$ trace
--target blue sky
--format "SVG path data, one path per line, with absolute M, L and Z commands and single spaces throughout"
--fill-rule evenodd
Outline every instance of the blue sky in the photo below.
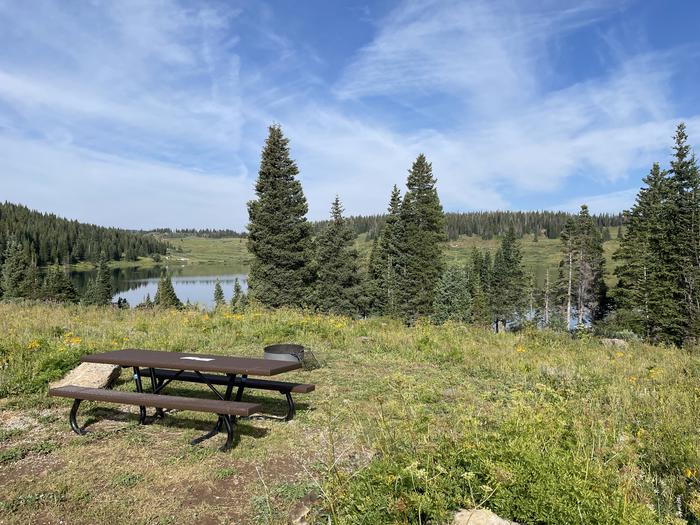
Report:
M 288 1 L 272 2 L 82 1 L 0 1 L 0 198 L 83 221 L 126 227 L 244 227 L 263 142 L 270 122 L 281 123 L 300 169 L 312 219 L 324 218 L 337 192 L 351 214 L 383 212 L 393 183 L 404 185 L 407 169 L 420 151 L 432 162 L 444 208 L 449 211 L 493 209 L 574 209 L 586 201 L 594 211 L 618 211 L 630 205 L 652 161 L 667 163 L 675 124 L 686 121 L 693 145 L 700 141 L 700 33 L 700 2 L 692 1 L 384 1 L 370 2 Z

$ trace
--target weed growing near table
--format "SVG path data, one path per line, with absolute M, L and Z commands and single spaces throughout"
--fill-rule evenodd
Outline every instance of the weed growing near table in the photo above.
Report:
M 628 348 L 606 348 L 593 338 L 572 339 L 565 335 L 546 332 L 499 334 L 461 325 L 407 327 L 384 319 L 359 321 L 287 311 L 208 314 L 194 311 L 148 311 L 0 304 L 0 421 L 19 416 L 32 419 L 35 427 L 19 432 L 4 430 L 0 442 L 1 471 L 0 522 L 23 523 L 39 519 L 85 523 L 130 521 L 196 523 L 205 517 L 245 522 L 286 523 L 286 510 L 308 490 L 321 493 L 311 518 L 324 523 L 392 523 L 445 522 L 456 508 L 482 505 L 521 523 L 698 523 L 700 519 L 700 360 L 697 353 L 633 343 Z M 312 349 L 323 365 L 319 370 L 290 373 L 288 380 L 316 383 L 316 393 L 298 397 L 299 411 L 293 424 L 241 421 L 241 443 L 229 454 L 216 453 L 215 446 L 191 447 L 187 442 L 213 422 L 200 414 L 181 412 L 153 425 L 138 427 L 116 407 L 85 410 L 98 430 L 88 437 L 71 436 L 66 422 L 69 403 L 45 397 L 46 384 L 75 365 L 83 353 L 130 347 L 240 355 L 260 355 L 264 344 L 295 341 Z M 126 371 L 116 388 L 133 388 Z M 98 426 L 109 415 L 111 426 Z

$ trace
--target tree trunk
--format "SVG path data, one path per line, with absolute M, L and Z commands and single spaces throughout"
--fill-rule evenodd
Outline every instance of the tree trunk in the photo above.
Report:
M 543 321 L 545 326 L 549 326 L 549 270 L 547 267 L 546 274 L 545 288 L 544 301 L 544 312 Z
M 571 316 L 572 289 L 572 266 L 573 254 L 570 248 L 569 250 L 568 257 L 569 271 L 568 282 L 567 299 L 566 322 L 566 328 L 568 329 L 570 328 Z

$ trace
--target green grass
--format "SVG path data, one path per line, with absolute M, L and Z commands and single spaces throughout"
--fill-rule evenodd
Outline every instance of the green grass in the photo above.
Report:
M 40 454 L 49 454 L 56 448 L 56 444 L 49 441 L 42 441 L 44 442 L 29 444 L 24 444 L 16 446 L 7 447 L 0 451 L 0 465 L 20 460 L 33 453 Z
M 217 273 L 225 273 L 233 271 L 245 273 L 250 269 L 251 255 L 247 252 L 246 239 L 234 238 L 221 238 L 217 239 L 189 236 L 169 239 L 174 248 L 163 261 L 165 262 L 185 265 L 184 272 L 191 270 L 193 275 L 203 272 L 207 275 Z M 534 273 L 539 286 L 544 282 L 546 270 L 550 269 L 550 278 L 553 282 L 557 276 L 558 266 L 562 255 L 560 239 L 550 239 L 541 237 L 535 243 L 533 236 L 528 234 L 520 240 L 524 267 L 528 273 Z M 500 239 L 485 240 L 477 236 L 461 236 L 456 240 L 445 243 L 445 256 L 448 264 L 464 264 L 469 260 L 473 248 L 490 251 L 493 255 L 500 244 Z M 619 245 L 616 237 L 618 228 L 610 227 L 612 240 L 604 243 L 608 272 L 607 280 L 609 285 L 614 285 L 615 279 L 612 274 L 615 264 L 611 257 Z M 363 261 L 368 259 L 372 243 L 366 239 L 366 234 L 358 235 L 356 245 Z M 143 257 L 136 264 L 124 261 L 112 264 L 116 266 L 125 265 L 152 266 L 154 261 Z
M 632 343 L 627 348 L 610 348 L 588 335 L 577 338 L 547 331 L 497 334 L 474 327 L 458 325 L 406 327 L 388 319 L 353 320 L 286 310 L 207 314 L 193 311 L 144 311 L 0 303 L 0 424 L 15 417 L 30 418 L 34 426 L 21 433 L 8 433 L 0 444 L 0 522 L 137 523 L 216 523 L 223 518 L 238 523 L 286 523 L 288 508 L 313 489 L 321 495 L 309 518 L 311 523 L 447 523 L 456 508 L 481 505 L 522 524 L 698 523 L 700 519 L 700 360 L 697 352 Z M 47 382 L 69 370 L 82 354 L 124 347 L 259 356 L 265 344 L 294 341 L 312 349 L 323 365 L 319 370 L 290 372 L 284 379 L 317 384 L 315 393 L 297 396 L 298 412 L 294 422 L 240 421 L 240 442 L 230 453 L 218 453 L 223 435 L 195 448 L 188 442 L 209 428 L 215 419 L 205 414 L 180 411 L 146 427 L 135 425 L 137 410 L 85 402 L 80 422 L 92 421 L 90 436 L 74 436 L 67 426 L 70 401 L 45 397 Z M 278 410 L 284 408 L 281 396 L 264 392 L 245 398 Z M 201 385 L 176 385 L 184 393 L 208 395 Z M 133 389 L 130 371 L 125 371 L 115 388 Z
M 247 239 L 241 238 L 226 238 L 214 239 L 199 237 L 190 236 L 178 238 L 172 238 L 167 241 L 174 247 L 169 252 L 168 261 L 180 261 L 188 265 L 209 265 L 240 268 L 249 268 L 251 257 L 247 250 Z
M 214 239 L 192 236 L 166 238 L 171 247 L 167 254 L 161 258 L 160 262 L 156 262 L 150 257 L 140 257 L 135 261 L 120 260 L 110 262 L 110 268 L 125 268 L 136 267 L 149 268 L 161 265 L 179 265 L 196 267 L 200 269 L 224 273 L 233 269 L 247 273 L 251 258 L 246 247 L 246 239 L 238 238 L 220 238 Z M 71 266 L 74 271 L 83 271 L 94 270 L 96 265 L 90 262 L 82 262 Z

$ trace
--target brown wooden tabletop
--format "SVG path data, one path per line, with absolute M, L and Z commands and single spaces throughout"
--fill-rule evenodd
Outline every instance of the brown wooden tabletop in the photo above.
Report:
M 254 358 L 247 358 L 217 355 L 146 350 L 142 349 L 124 349 L 108 352 L 82 356 L 80 361 L 87 362 L 121 365 L 125 367 L 142 367 L 163 368 L 177 370 L 194 370 L 202 372 L 220 372 L 218 373 L 270 376 L 301 368 L 300 363 Z

